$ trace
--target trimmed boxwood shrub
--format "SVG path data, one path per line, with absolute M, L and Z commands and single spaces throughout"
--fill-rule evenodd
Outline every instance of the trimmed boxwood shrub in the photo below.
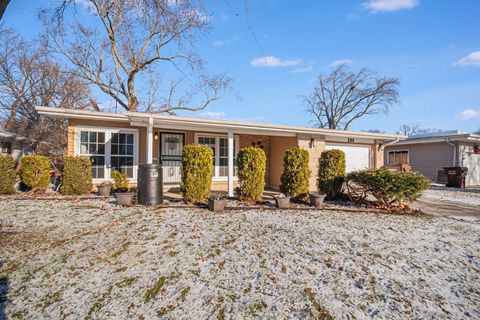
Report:
M 394 171 L 384 168 L 379 169 L 370 169 L 351 172 L 347 176 L 347 190 L 351 199 L 355 201 L 363 201 L 369 196 L 374 197 L 378 203 L 382 204 L 388 207 L 395 205 L 400 205 L 406 202 L 410 202 L 418 198 L 430 185 L 431 181 L 423 175 L 412 172 L 406 172 Z
M 63 194 L 70 195 L 80 195 L 88 193 L 92 190 L 92 171 L 91 167 L 92 163 L 89 157 L 79 157 L 69 156 L 64 158 L 64 164 L 62 178 L 62 184 L 60 189 Z
M 294 147 L 287 150 L 284 157 L 284 169 L 281 178 L 281 184 L 280 189 L 282 193 L 295 197 L 304 197 L 308 192 L 309 184 L 309 180 L 311 173 L 309 166 L 309 154 L 307 150 L 299 147 Z
M 213 172 L 213 151 L 209 146 L 190 144 L 183 147 L 182 152 L 181 175 L 181 192 L 184 198 L 188 201 L 194 203 L 205 201 L 210 195 Z
M 342 188 L 344 182 L 346 170 L 345 154 L 343 151 L 336 149 L 331 150 L 323 151 L 319 160 L 318 190 L 326 194 L 328 199 L 332 199 L 337 197 L 341 194 Z
M 51 169 L 50 162 L 48 158 L 44 156 L 25 156 L 21 158 L 20 165 L 21 178 L 24 185 L 30 189 L 35 192 L 45 192 L 50 182 L 50 173 Z
M 237 189 L 237 194 L 241 200 L 254 201 L 261 200 L 264 190 L 264 184 L 266 169 L 266 156 L 264 150 L 258 147 L 252 147 L 247 147 L 239 150 L 236 161 L 239 181 L 239 186 Z
M 129 192 L 130 190 L 130 184 L 129 180 L 130 178 L 127 174 L 119 172 L 118 170 L 114 170 L 111 172 L 111 176 L 114 180 L 114 185 L 115 192 Z
M 16 180 L 16 163 L 13 157 L 9 156 L 0 155 L 0 194 L 11 194 L 15 193 L 14 187 Z

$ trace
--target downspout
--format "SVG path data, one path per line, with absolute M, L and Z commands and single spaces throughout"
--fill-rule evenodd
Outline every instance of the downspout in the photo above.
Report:
M 451 142 L 449 138 L 446 138 L 446 143 L 453 147 L 453 157 L 452 166 L 455 166 L 457 161 L 456 160 L 457 157 L 456 146 L 455 144 Z
M 383 151 L 384 148 L 394 144 L 400 141 L 400 138 L 397 138 L 393 141 L 389 142 L 385 144 L 384 143 L 382 147 L 381 147 Z

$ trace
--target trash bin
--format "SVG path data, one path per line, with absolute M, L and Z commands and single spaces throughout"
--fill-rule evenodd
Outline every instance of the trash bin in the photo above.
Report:
M 465 187 L 465 182 L 468 169 L 467 167 L 462 167 L 456 166 L 458 167 L 444 167 L 445 174 L 447 177 L 447 181 L 448 181 L 446 185 L 448 187 L 454 187 L 464 189 Z
M 138 171 L 138 204 L 147 205 L 157 205 L 163 203 L 163 187 L 162 168 L 162 164 L 145 164 L 139 166 Z

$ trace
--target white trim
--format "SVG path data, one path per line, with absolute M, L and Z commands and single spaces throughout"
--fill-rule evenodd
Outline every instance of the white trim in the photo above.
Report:
M 235 196 L 234 195 L 234 191 L 233 187 L 234 183 L 233 178 L 234 180 L 234 165 L 233 161 L 234 143 L 234 137 L 233 132 L 228 132 L 228 150 L 227 154 L 228 158 L 228 195 L 231 197 Z M 239 146 L 237 141 L 237 150 Z
M 219 163 L 220 155 L 219 157 L 220 147 L 220 139 L 216 138 L 228 138 L 228 134 L 222 133 L 224 134 L 214 134 L 210 133 L 194 132 L 194 143 L 198 145 L 198 137 L 215 137 L 215 153 L 214 158 L 215 162 L 214 171 L 214 176 L 212 177 L 212 181 L 219 181 L 221 182 L 228 181 L 228 176 L 219 176 Z M 235 152 L 236 150 L 235 156 L 239 155 L 238 154 L 239 148 L 239 135 L 234 135 L 235 142 L 237 146 Z M 233 181 L 238 181 L 238 176 L 233 176 Z
M 405 139 L 407 136 L 362 132 L 358 132 L 338 130 L 314 128 L 295 126 L 266 124 L 240 121 L 205 119 L 165 115 L 161 115 L 153 113 L 137 112 L 126 112 L 122 114 L 81 110 L 75 110 L 59 108 L 39 107 L 35 107 L 38 113 L 52 117 L 67 119 L 85 119 L 128 122 L 137 126 L 147 126 L 148 118 L 152 117 L 154 120 L 154 126 L 168 129 L 206 131 L 214 132 L 221 131 L 225 132 L 232 131 L 238 134 L 260 134 L 276 136 L 291 136 L 304 133 L 321 137 L 328 136 L 363 138 L 368 138 L 380 140 L 386 140 Z
M 139 130 L 137 129 L 116 127 L 102 127 L 79 125 L 75 126 L 74 137 L 74 155 L 77 156 L 81 155 L 80 152 L 80 131 L 97 132 L 105 132 L 105 161 L 104 174 L 105 178 L 101 179 L 96 178 L 92 179 L 92 183 L 100 183 L 106 181 L 112 181 L 111 174 L 111 133 L 134 133 L 134 152 L 133 159 L 134 157 L 133 168 L 133 176 L 130 180 L 130 182 L 137 182 L 137 173 L 139 161 Z
M 147 128 L 146 144 L 146 164 L 152 164 L 153 162 L 153 118 L 151 117 L 150 116 Z
M 390 152 L 407 152 L 407 162 L 406 164 L 410 165 L 410 150 L 408 149 L 396 149 L 392 150 L 387 150 L 387 164 L 390 165 L 389 156 Z

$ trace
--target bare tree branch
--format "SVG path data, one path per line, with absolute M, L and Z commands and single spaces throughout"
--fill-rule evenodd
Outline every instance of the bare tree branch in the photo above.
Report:
M 180 1 L 162 0 L 88 0 L 88 12 L 93 20 L 98 20 L 98 24 L 93 23 L 79 22 L 67 28 L 62 25 L 61 29 L 49 23 L 55 15 L 42 16 L 53 50 L 65 56 L 76 71 L 75 75 L 90 84 L 96 86 L 128 111 L 153 111 L 161 113 L 172 113 L 176 110 L 200 110 L 219 99 L 231 82 L 225 75 L 208 75 L 204 70 L 204 63 L 196 54 L 193 45 L 198 34 L 205 33 L 208 29 L 209 19 L 204 12 L 202 0 L 184 0 Z M 58 9 L 63 15 L 74 1 L 66 2 Z M 159 84 L 176 83 L 181 82 L 172 88 L 161 88 Z M 156 80 L 161 74 L 165 75 L 163 81 Z M 154 83 L 154 88 L 146 88 Z
M 379 77 L 373 72 L 365 68 L 355 73 L 346 70 L 347 66 L 343 64 L 337 66 L 329 76 L 319 75 L 316 86 L 313 93 L 309 96 L 304 98 L 307 108 L 307 112 L 313 115 L 317 126 L 321 128 L 338 129 L 348 130 L 352 123 L 358 119 L 367 115 L 371 115 L 383 112 L 388 112 L 390 107 L 399 102 L 397 88 L 399 84 L 399 80 L 395 78 Z

